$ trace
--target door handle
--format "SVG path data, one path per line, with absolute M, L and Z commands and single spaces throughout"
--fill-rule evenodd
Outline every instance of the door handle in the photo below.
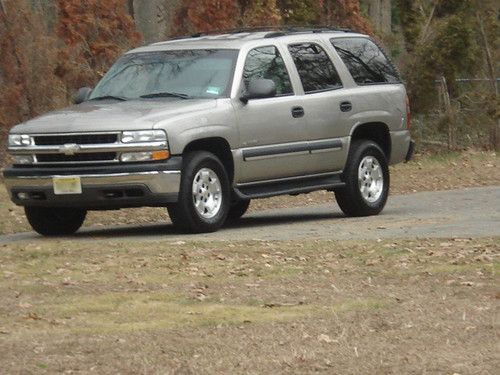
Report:
M 351 102 L 347 101 L 340 103 L 340 110 L 343 112 L 348 112 L 352 110 L 353 106 Z
M 304 111 L 303 107 L 297 106 L 295 107 L 293 107 L 291 111 L 294 118 L 300 118 L 304 116 L 305 115 L 305 111 Z

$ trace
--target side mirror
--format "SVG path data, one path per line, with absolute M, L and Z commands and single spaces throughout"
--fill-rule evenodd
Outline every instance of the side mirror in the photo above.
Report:
M 76 104 L 80 104 L 88 100 L 89 97 L 92 92 L 92 89 L 88 87 L 81 87 L 73 96 L 73 103 Z
M 248 100 L 253 99 L 274 97 L 276 94 L 276 86 L 273 80 L 267 79 L 254 79 L 249 82 L 247 93 L 240 98 L 241 101 L 246 104 Z

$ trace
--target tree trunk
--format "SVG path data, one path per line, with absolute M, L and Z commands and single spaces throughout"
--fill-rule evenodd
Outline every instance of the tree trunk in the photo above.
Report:
M 441 81 L 443 100 L 446 116 L 448 120 L 448 149 L 451 150 L 455 148 L 455 118 L 451 102 L 448 88 L 446 78 L 442 76 L 440 81 Z
M 368 6 L 368 13 L 371 20 L 376 29 L 380 29 L 380 6 L 381 0 L 370 0 Z
M 382 0 L 381 3 L 381 29 L 384 33 L 388 34 L 391 33 L 392 29 L 392 7 L 391 0 Z
M 484 23 L 480 11 L 477 11 L 476 15 L 482 39 L 484 51 L 485 51 L 486 62 L 488 67 L 488 72 L 489 78 L 494 95 L 498 100 L 498 87 L 496 79 L 495 68 L 492 56 L 490 47 L 486 33 L 484 29 Z M 496 124 L 493 124 L 490 128 L 490 147 L 497 151 L 500 151 L 500 119 L 497 118 Z
M 127 0 L 127 4 L 128 12 L 133 19 L 135 19 L 134 1 L 135 0 Z
M 490 146 L 496 151 L 500 151 L 500 119 L 497 119 L 497 123 L 490 128 Z
M 142 34 L 146 43 L 162 40 L 165 36 L 168 25 L 170 19 L 164 13 L 166 12 L 173 1 L 169 0 L 150 0 L 146 1 L 134 1 L 134 17 L 136 25 Z
M 432 21 L 433 20 L 436 8 L 437 5 L 435 3 L 429 15 L 422 31 L 420 35 L 420 43 L 424 42 L 427 37 L 428 32 Z
M 392 9 L 391 0 L 365 0 L 364 2 L 367 6 L 369 16 L 372 23 L 376 29 L 388 34 L 391 32 L 392 22 Z

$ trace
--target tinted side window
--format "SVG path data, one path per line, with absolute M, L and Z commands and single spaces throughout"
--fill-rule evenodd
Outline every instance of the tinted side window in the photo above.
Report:
M 269 46 L 265 47 L 261 47 L 251 50 L 248 55 L 245 63 L 243 75 L 244 89 L 246 90 L 250 81 L 253 79 L 272 79 L 276 85 L 276 91 L 277 95 L 288 95 L 293 94 L 293 91 L 290 79 L 284 62 L 277 48 L 273 46 Z
M 332 39 L 331 42 L 346 65 L 356 83 L 360 85 L 383 83 L 400 83 L 399 75 L 384 53 L 375 43 L 368 39 L 362 38 L 342 38 L 340 39 Z
M 309 93 L 328 90 L 337 89 L 342 87 L 342 83 L 338 74 L 332 62 L 323 48 L 316 44 L 310 43 L 304 43 L 302 44 L 295 44 L 288 47 L 297 68 L 305 93 Z

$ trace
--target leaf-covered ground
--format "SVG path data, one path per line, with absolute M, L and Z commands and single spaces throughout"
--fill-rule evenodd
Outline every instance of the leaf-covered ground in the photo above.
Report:
M 462 153 L 448 153 L 440 155 L 418 155 L 414 161 L 407 164 L 399 164 L 391 168 L 391 194 L 403 194 L 415 192 L 457 189 L 465 187 L 500 185 L 500 166 L 496 153 L 476 152 L 470 151 Z M 84 225 L 95 226 L 148 223 L 161 223 L 169 221 L 165 210 L 161 208 L 143 208 L 104 212 L 90 212 Z M 250 211 L 307 205 L 334 201 L 333 193 L 321 191 L 305 195 L 273 197 L 268 199 L 256 200 L 251 203 Z M 4 188 L 0 185 L 0 234 L 6 234 L 26 231 L 30 230 L 22 209 L 13 205 L 10 201 Z
M 74 243 L 70 240 L 48 240 L 0 246 L 0 368 L 6 373 L 238 374 L 304 373 L 379 374 L 494 374 L 498 368 L 498 319 L 500 238 L 485 239 L 411 240 L 357 242 L 315 241 L 184 242 L 160 241 L 92 241 Z

